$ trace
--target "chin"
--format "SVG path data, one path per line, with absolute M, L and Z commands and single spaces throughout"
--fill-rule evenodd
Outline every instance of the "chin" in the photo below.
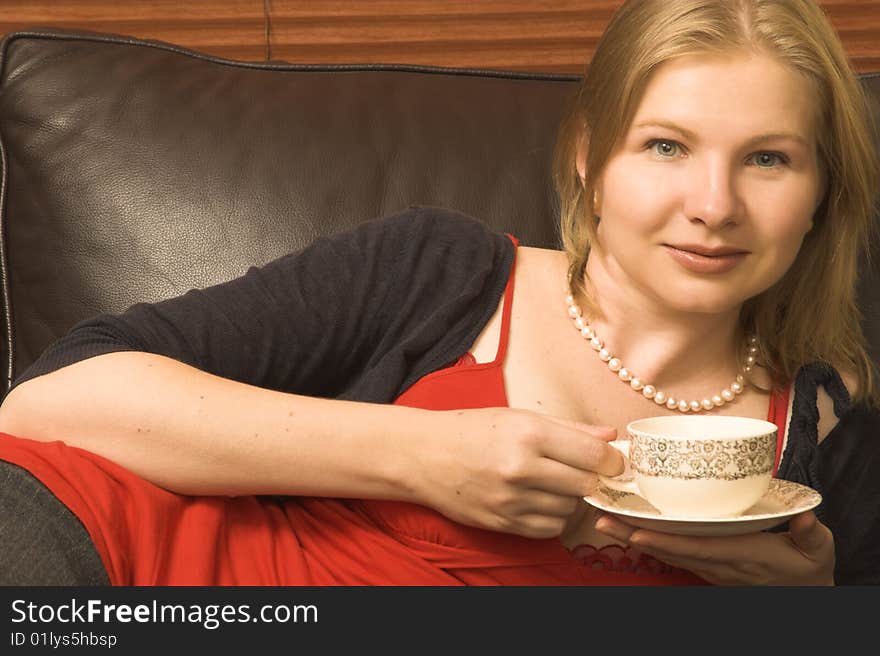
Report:
M 655 291 L 657 298 L 662 304 L 675 311 L 687 313 L 710 314 L 723 314 L 738 310 L 750 296 L 743 296 L 741 288 L 735 290 L 727 285 L 686 285 L 676 290 L 672 288 Z

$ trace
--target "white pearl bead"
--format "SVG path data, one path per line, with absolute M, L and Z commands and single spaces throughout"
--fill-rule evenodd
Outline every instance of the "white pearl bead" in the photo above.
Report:
M 706 411 L 719 407 L 734 400 L 736 396 L 744 391 L 745 377 L 741 374 L 737 375 L 735 382 L 721 392 L 701 401 L 695 400 L 688 402 L 684 400 L 677 400 L 651 385 L 643 384 L 639 378 L 632 375 L 623 365 L 619 358 L 614 357 L 591 327 L 583 318 L 580 308 L 574 304 L 573 295 L 567 295 L 566 300 L 569 315 L 574 319 L 575 325 L 582 337 L 589 340 L 591 348 L 597 352 L 601 360 L 607 363 L 611 371 L 617 373 L 620 380 L 629 383 L 633 390 L 642 392 L 645 398 L 652 399 L 659 405 L 663 405 L 672 410 L 678 410 L 684 413 Z M 747 375 L 752 371 L 753 366 L 757 364 L 758 341 L 756 336 L 749 336 L 748 341 L 748 355 L 741 370 Z

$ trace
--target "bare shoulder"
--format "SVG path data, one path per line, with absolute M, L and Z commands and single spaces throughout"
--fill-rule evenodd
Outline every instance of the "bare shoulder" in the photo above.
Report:
M 554 284 L 562 290 L 565 288 L 565 275 L 569 264 L 564 251 L 531 247 L 519 247 L 517 258 L 517 287 L 521 282 L 526 286 L 536 285 L 542 287 L 548 284 Z
M 521 260 L 526 258 L 532 261 L 540 262 L 561 261 L 567 264 L 567 259 L 563 250 L 540 248 L 536 247 L 520 246 L 518 249 L 518 256 Z
M 556 313 L 551 309 L 562 303 L 568 292 L 567 280 L 568 258 L 564 252 L 556 250 L 529 247 L 520 249 L 517 262 L 513 312 L 517 316 L 528 321 L 539 321 L 549 312 Z
M 564 252 L 550 249 L 523 247 L 518 252 L 516 267 L 513 312 L 515 320 L 531 322 L 540 321 L 548 312 L 552 312 L 551 308 L 562 302 L 567 294 L 567 279 L 568 259 Z
M 555 281 L 559 291 L 559 298 L 563 298 L 565 287 L 565 272 L 567 268 L 567 258 L 563 252 L 554 250 L 520 246 L 517 250 L 516 261 L 513 310 L 513 322 L 518 323 L 520 316 L 532 317 L 535 313 L 535 300 L 547 297 L 549 288 Z M 504 299 L 502 298 L 493 315 L 477 337 L 470 350 L 477 362 L 490 362 L 495 358 L 499 342 Z
M 833 401 L 824 387 L 820 386 L 817 391 L 817 409 L 819 414 L 818 429 L 818 442 L 821 443 L 836 426 L 840 418 L 835 414 Z M 848 391 L 851 398 L 858 391 L 858 379 L 854 372 L 846 370 L 839 370 L 840 377 Z

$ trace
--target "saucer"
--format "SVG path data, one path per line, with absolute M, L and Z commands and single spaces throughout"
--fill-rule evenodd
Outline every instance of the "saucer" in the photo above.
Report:
M 754 505 L 740 516 L 720 518 L 703 517 L 697 518 L 664 516 L 643 498 L 635 494 L 610 489 L 600 483 L 592 494 L 583 498 L 587 503 L 608 513 L 620 516 L 626 522 L 637 527 L 669 533 L 697 536 L 728 536 L 760 531 L 779 525 L 793 515 L 812 509 L 822 502 L 821 494 L 809 487 L 782 479 L 772 479 L 765 495 Z

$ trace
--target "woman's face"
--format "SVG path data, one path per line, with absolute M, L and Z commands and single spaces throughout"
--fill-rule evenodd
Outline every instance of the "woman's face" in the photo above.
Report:
M 611 277 L 665 308 L 693 312 L 727 312 L 776 283 L 793 263 L 823 193 L 814 126 L 813 91 L 808 81 L 769 57 L 750 54 L 683 57 L 663 64 L 652 76 L 630 127 L 597 183 L 598 243 L 590 257 L 599 256 Z

